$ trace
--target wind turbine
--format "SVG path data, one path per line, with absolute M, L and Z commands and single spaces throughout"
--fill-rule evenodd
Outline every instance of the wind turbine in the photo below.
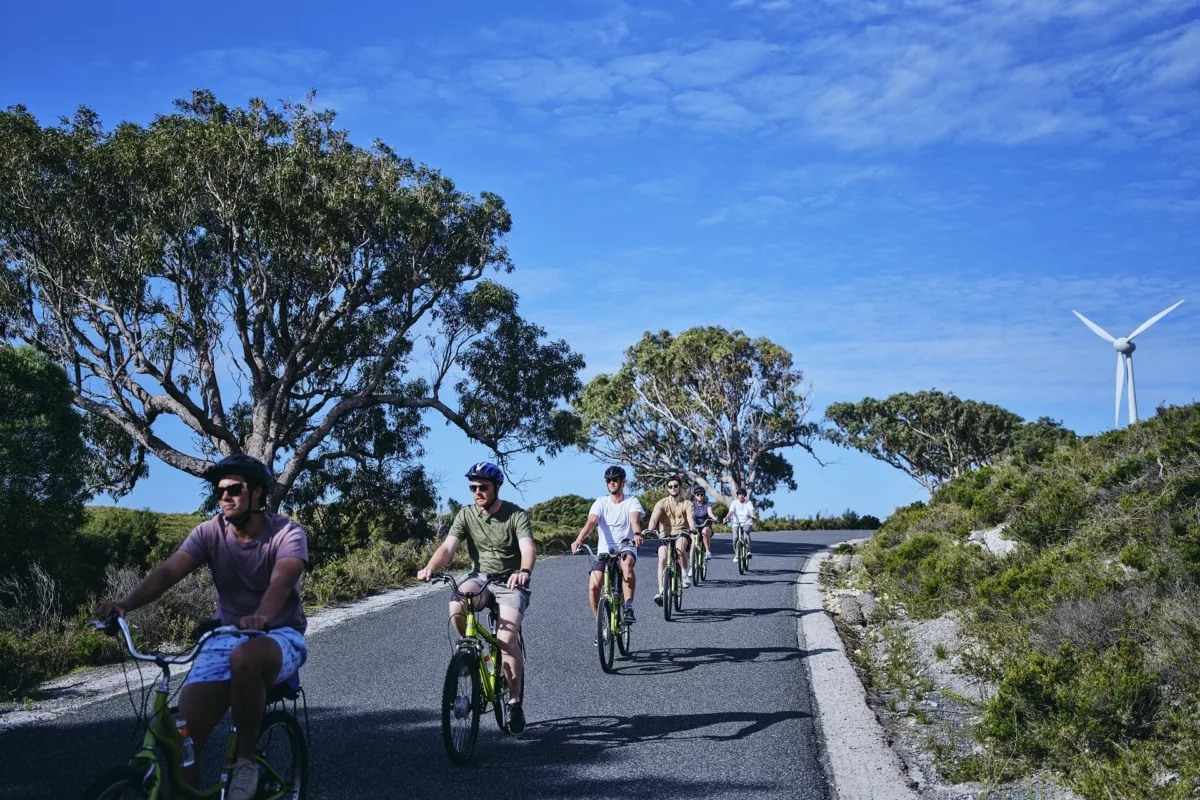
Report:
M 1116 338 L 1075 310 L 1071 310 L 1081 321 L 1100 337 L 1112 343 L 1117 354 L 1116 367 L 1116 379 L 1114 427 L 1119 426 L 1119 416 L 1124 378 L 1128 374 L 1128 415 L 1130 424 L 1138 422 L 1132 356 L 1136 346 L 1132 340 L 1181 304 L 1181 300 L 1143 323 L 1126 337 Z

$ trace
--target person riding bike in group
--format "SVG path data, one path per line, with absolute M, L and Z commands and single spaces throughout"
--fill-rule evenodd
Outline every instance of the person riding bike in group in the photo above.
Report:
M 697 529 L 702 537 L 704 548 L 704 558 L 707 563 L 712 558 L 711 543 L 713 532 L 713 525 L 716 515 L 707 499 L 707 495 L 704 488 L 698 485 L 693 487 L 693 513 Z
M 628 624 L 636 621 L 633 603 L 636 586 L 635 566 L 638 548 L 642 543 L 640 520 L 645 511 L 636 497 L 626 497 L 623 492 L 626 478 L 625 470 L 618 466 L 609 466 L 604 474 L 608 495 L 597 498 L 591 506 L 587 520 L 571 546 L 572 553 L 576 553 L 594 528 L 598 531 L 597 552 L 602 553 L 618 550 L 623 581 L 624 619 Z M 597 613 L 604 575 L 604 564 L 598 560 L 589 574 L 589 597 L 594 617 Z M 632 545 L 623 542 L 628 538 L 634 539 Z
M 202 474 L 213 486 L 220 513 L 195 527 L 176 551 L 119 600 L 101 603 L 95 613 L 99 620 L 115 614 L 122 616 L 155 600 L 201 565 L 208 565 L 217 594 L 217 617 L 221 624 L 267 632 L 261 636 L 224 636 L 210 639 L 195 660 L 179 695 L 179 711 L 187 721 L 197 755 L 196 763 L 183 770 L 190 785 L 196 785 L 199 754 L 228 707 L 238 732 L 237 751 L 226 796 L 230 800 L 249 800 L 257 793 L 259 778 L 255 747 L 269 689 L 294 677 L 307 657 L 306 622 L 301 593 L 301 578 L 308 559 L 307 533 L 289 518 L 263 509 L 274 478 L 265 463 L 241 453 L 225 457 Z
M 504 669 L 510 686 L 509 731 L 514 734 L 523 733 L 526 723 L 523 707 L 524 661 L 519 639 L 523 617 L 530 601 L 530 575 L 537 559 L 531 523 L 527 512 L 511 502 L 499 500 L 498 493 L 504 482 L 504 473 L 497 465 L 479 461 L 466 472 L 474 503 L 458 511 L 444 540 L 416 576 L 427 583 L 434 574 L 450 563 L 460 541 L 465 539 L 472 562 L 472 572 L 459 586 L 462 591 L 477 592 L 490 574 L 508 574 L 506 582 L 491 584 L 488 590 L 475 600 L 477 611 L 485 608 L 493 597 L 500 611 L 497 638 L 500 642 Z M 465 610 L 460 599 L 452 598 L 449 605 L 450 618 L 460 636 L 465 635 Z
M 663 535 L 679 534 L 679 538 L 675 540 L 676 555 L 682 571 L 682 584 L 685 589 L 691 585 L 688 576 L 688 556 L 691 545 L 691 537 L 689 532 L 695 528 L 695 520 L 692 503 L 681 495 L 682 479 L 674 475 L 666 483 L 668 495 L 660 500 L 654 507 L 649 524 L 650 529 L 657 530 Z M 664 575 L 667 563 L 668 548 L 664 542 L 658 549 L 658 592 L 653 599 L 656 604 L 663 605 Z
M 747 559 L 751 558 L 751 540 L 750 536 L 752 522 L 757 516 L 753 503 L 747 500 L 747 489 L 739 488 L 736 492 L 737 499 L 731 503 L 724 519 L 727 523 L 731 518 L 734 526 L 741 526 L 744 530 L 744 534 L 746 546 Z

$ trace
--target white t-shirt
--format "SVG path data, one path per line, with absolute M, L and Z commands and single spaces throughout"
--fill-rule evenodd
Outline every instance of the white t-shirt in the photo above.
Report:
M 751 501 L 742 501 L 734 500 L 729 507 L 729 517 L 732 525 L 740 525 L 744 527 L 749 527 L 751 523 L 754 507 Z
M 610 496 L 603 496 L 596 499 L 589 512 L 589 516 L 593 515 L 597 516 L 597 528 L 599 532 L 598 553 L 605 553 L 621 547 L 620 540 L 632 536 L 631 517 L 633 513 L 644 515 L 645 511 L 636 497 L 627 497 L 619 503 L 613 502 Z

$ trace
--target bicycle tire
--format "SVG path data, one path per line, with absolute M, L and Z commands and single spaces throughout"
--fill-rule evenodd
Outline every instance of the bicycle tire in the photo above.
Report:
M 739 575 L 745 574 L 746 566 L 744 556 L 744 543 L 739 535 L 735 545 L 735 560 L 737 563 Z
M 619 654 L 623 657 L 628 657 L 630 653 L 631 635 L 632 626 L 625 621 L 624 598 L 623 586 L 624 582 L 623 574 L 618 571 L 616 575 L 614 597 L 622 600 L 618 606 L 616 615 L 617 625 L 617 646 Z
M 308 778 L 308 761 L 307 744 L 299 723 L 291 713 L 281 709 L 276 709 L 266 714 L 261 723 L 256 748 L 258 759 L 261 765 L 259 786 L 256 798 L 263 800 L 302 800 L 306 797 Z
M 599 603 L 597 617 L 597 649 L 602 670 L 606 673 L 612 673 L 616 638 L 616 633 L 612 628 L 612 602 L 607 598 L 602 598 Z
M 674 605 L 675 612 L 682 612 L 682 593 L 683 595 L 682 582 L 683 578 L 681 569 L 677 569 L 675 573 L 674 582 L 674 587 L 671 598 Z
M 664 620 L 668 622 L 671 620 L 673 603 L 672 598 L 674 570 L 678 568 L 673 565 L 669 565 L 666 569 L 664 576 L 663 603 L 662 606 L 663 610 Z
M 701 555 L 697 555 L 697 548 L 693 547 L 691 553 L 691 561 L 690 568 L 692 583 L 693 586 L 698 586 L 702 582 L 701 569 L 702 553 L 702 549 L 699 550 Z
M 137 800 L 150 797 L 149 780 L 157 780 L 157 775 L 152 777 L 149 773 L 156 771 L 148 762 L 140 762 L 111 770 L 93 781 L 81 796 L 81 800 Z
M 503 659 L 500 652 L 496 651 L 493 656 L 492 669 L 492 679 L 496 688 L 496 700 L 494 706 L 494 714 L 497 724 L 501 731 L 508 732 L 509 714 L 508 707 L 511 691 L 508 679 L 503 670 Z
M 460 766 L 468 764 L 474 753 L 477 741 L 481 709 L 481 686 L 477 653 L 467 649 L 460 649 L 454 653 L 448 667 L 443 689 L 441 714 L 443 743 L 448 756 L 452 762 Z

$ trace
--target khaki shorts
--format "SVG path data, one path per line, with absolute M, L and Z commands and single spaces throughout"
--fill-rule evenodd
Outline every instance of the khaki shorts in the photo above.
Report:
M 530 602 L 530 591 L 526 589 L 510 589 L 504 584 L 492 583 L 482 599 L 485 605 L 487 601 L 487 595 L 492 595 L 498 605 L 505 606 L 516 609 L 519 613 L 524 614 Z M 470 573 L 460 585 L 460 589 L 469 592 L 476 592 L 482 584 L 483 580 L 479 573 Z

